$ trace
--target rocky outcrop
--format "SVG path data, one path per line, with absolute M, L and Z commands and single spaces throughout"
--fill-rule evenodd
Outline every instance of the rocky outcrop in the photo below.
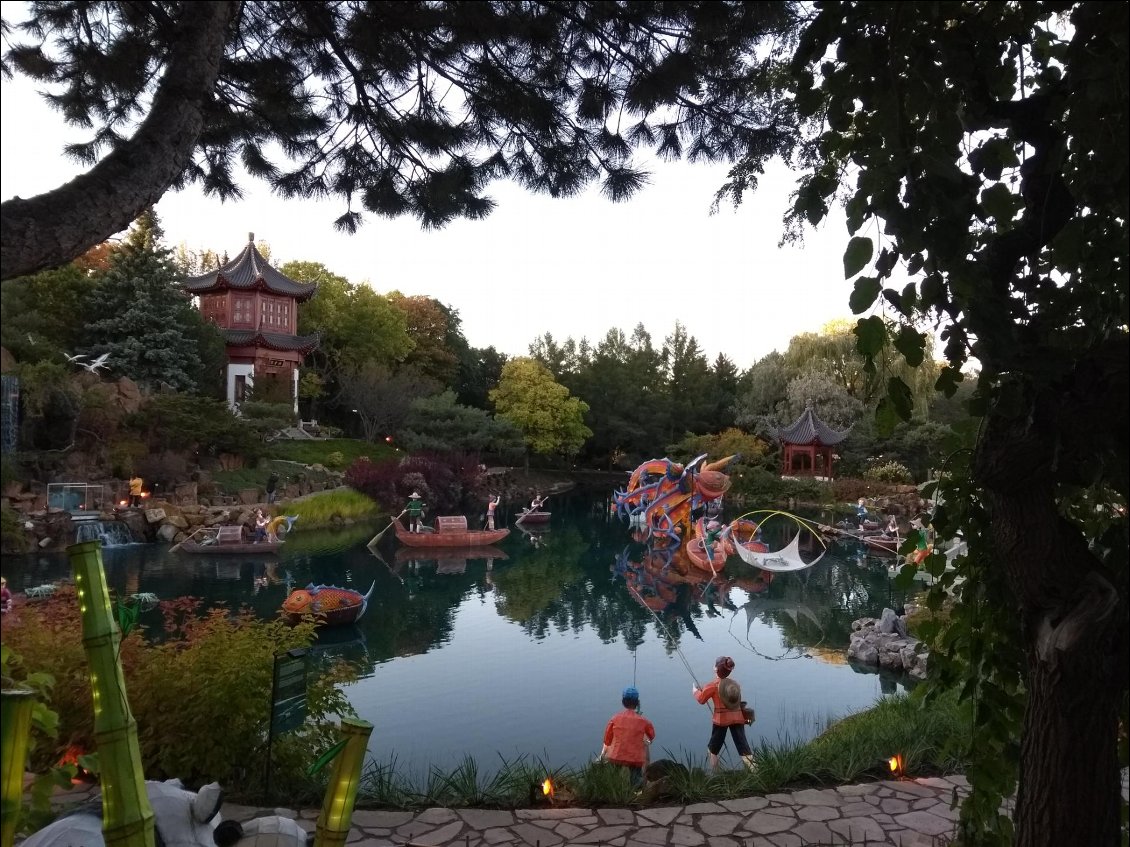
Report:
M 928 662 L 928 651 L 923 643 L 906 633 L 906 615 L 900 616 L 890 609 L 884 609 L 880 619 L 868 617 L 854 621 L 847 654 L 849 661 L 897 672 L 904 672 L 914 679 L 925 679 Z

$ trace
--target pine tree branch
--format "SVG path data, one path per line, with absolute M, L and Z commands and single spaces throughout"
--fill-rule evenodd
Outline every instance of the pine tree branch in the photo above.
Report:
M 0 278 L 6 280 L 64 263 L 108 237 L 126 228 L 144 209 L 156 203 L 188 166 L 204 124 L 204 108 L 210 99 L 219 71 L 229 27 L 239 8 L 238 0 L 218 0 L 184 4 L 180 23 L 181 31 L 170 54 L 167 68 L 148 116 L 131 139 L 120 144 L 92 169 L 60 187 L 31 199 L 13 198 L 0 205 Z

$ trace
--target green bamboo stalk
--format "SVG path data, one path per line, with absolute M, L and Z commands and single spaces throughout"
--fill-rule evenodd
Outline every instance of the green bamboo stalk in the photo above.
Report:
M 362 767 L 373 725 L 366 721 L 350 718 L 342 718 L 340 732 L 344 738 L 345 746 L 336 758 L 334 768 L 316 826 L 314 847 L 342 847 L 348 839 L 356 797 L 360 782 Z
M 18 826 L 22 803 L 23 783 L 36 695 L 31 690 L 5 689 L 0 692 L 0 847 L 12 847 Z
M 135 721 L 130 710 L 118 650 L 122 635 L 114 619 L 102 561 L 100 541 L 89 541 L 67 547 L 74 575 L 82 623 L 83 642 L 89 666 L 94 710 L 94 736 L 99 757 L 103 812 L 102 830 L 106 847 L 155 847 L 154 814 L 147 796 Z

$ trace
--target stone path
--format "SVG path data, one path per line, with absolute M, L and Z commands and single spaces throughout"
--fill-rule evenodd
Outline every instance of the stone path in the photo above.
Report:
M 678 806 L 639 809 L 609 808 L 554 808 L 505 810 L 429 808 L 423 812 L 355 810 L 349 844 L 358 847 L 553 847 L 560 845 L 591 845 L 595 847 L 801 847 L 827 847 L 831 845 L 917 847 L 941 847 L 952 841 L 958 812 L 950 807 L 955 793 L 962 797 L 968 788 L 963 776 L 887 781 Z M 319 810 L 314 809 L 298 812 L 225 805 L 221 817 L 246 820 L 262 814 L 279 813 L 297 818 L 302 826 L 312 832 Z

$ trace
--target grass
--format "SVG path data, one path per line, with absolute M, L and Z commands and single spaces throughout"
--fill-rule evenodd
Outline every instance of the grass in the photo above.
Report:
M 358 458 L 364 456 L 375 461 L 396 454 L 396 450 L 386 444 L 369 442 L 357 439 L 338 438 L 323 440 L 289 440 L 273 442 L 268 449 L 271 458 L 303 463 L 309 465 L 320 464 L 335 470 L 344 470 Z M 334 453 L 341 455 L 340 467 L 334 467 L 329 464 Z
M 834 786 L 890 777 L 887 760 L 896 753 L 903 755 L 908 776 L 958 772 L 966 763 L 960 752 L 969 724 L 968 712 L 952 695 L 926 704 L 916 697 L 885 697 L 873 707 L 832 724 L 812 742 L 763 744 L 754 753 L 759 767 L 753 773 L 741 767 L 709 773 L 703 755 L 664 751 L 663 757 L 683 762 L 687 770 L 670 774 L 662 794 L 636 792 L 629 784 L 627 770 L 604 763 L 588 763 L 578 768 L 553 768 L 538 759 L 503 760 L 500 769 L 488 779 L 469 757 L 448 773 L 433 768 L 420 780 L 398 771 L 395 758 L 386 764 L 371 764 L 363 775 L 359 800 L 366 805 L 401 808 L 488 806 L 508 808 L 526 807 L 539 803 L 541 782 L 549 775 L 555 784 L 558 804 L 586 806 L 639 806 L 651 803 L 680 804 L 744 797 L 809 787 Z
M 295 526 L 295 531 L 304 531 L 329 528 L 361 522 L 372 523 L 381 512 L 380 507 L 368 497 L 352 489 L 341 488 L 335 490 L 314 494 L 305 499 L 285 502 L 274 509 L 277 513 L 289 515 L 298 515 L 299 519 Z

